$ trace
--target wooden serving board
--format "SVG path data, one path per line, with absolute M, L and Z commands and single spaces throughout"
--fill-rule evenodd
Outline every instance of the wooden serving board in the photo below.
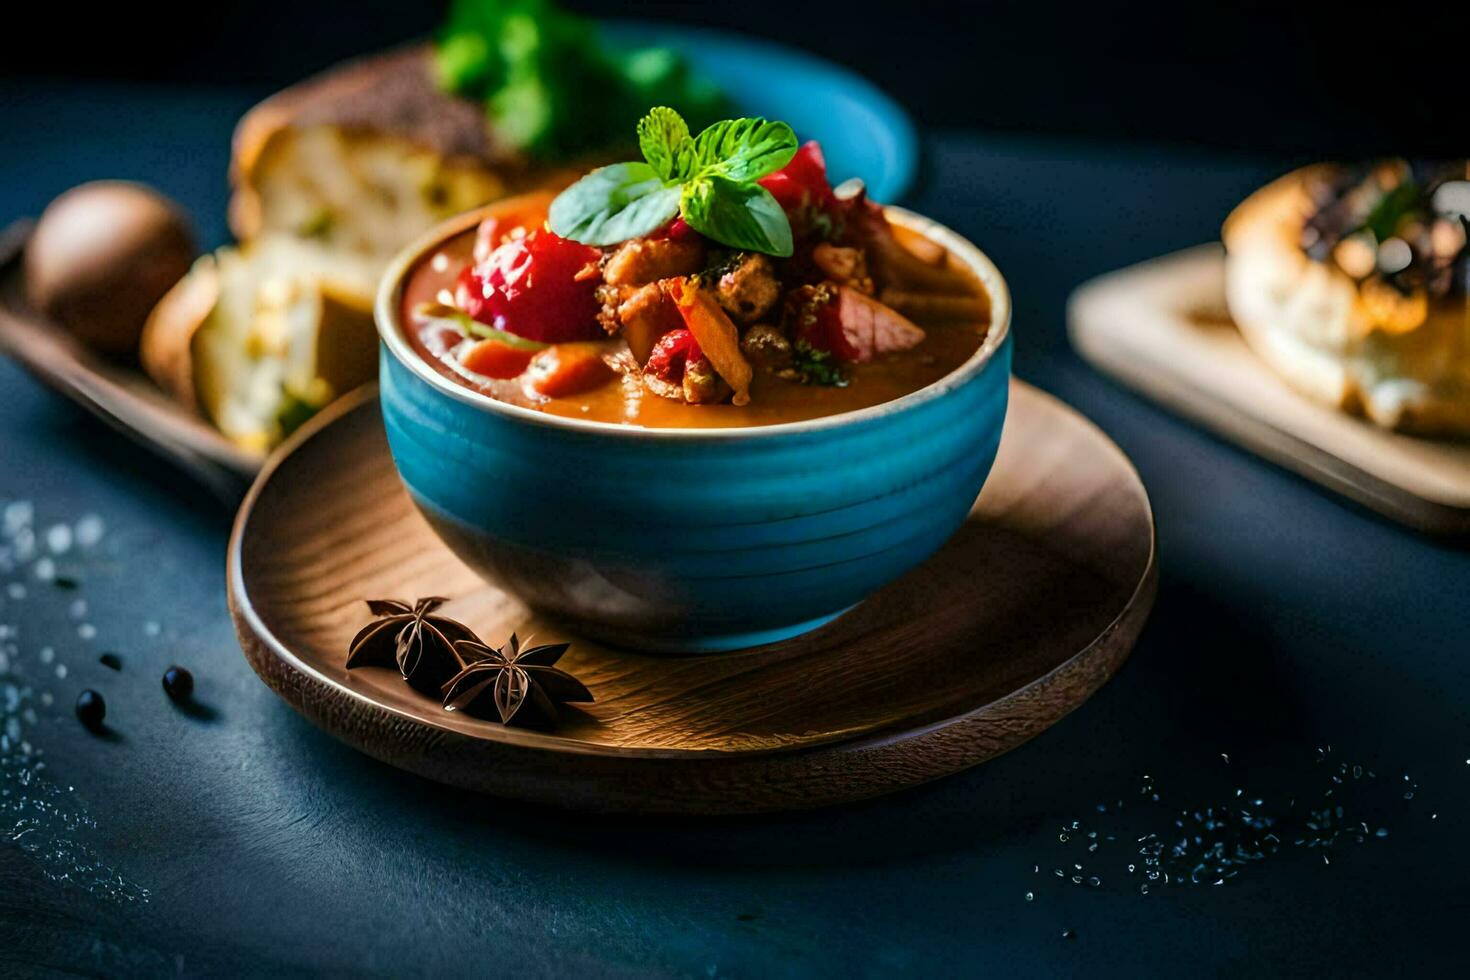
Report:
M 1205 245 L 1111 273 L 1081 286 L 1069 302 L 1069 329 L 1074 346 L 1094 366 L 1147 396 L 1235 442 L 1391 518 L 1427 533 L 1458 537 L 1470 536 L 1470 441 L 1427 439 L 1388 431 L 1300 396 L 1253 354 L 1230 319 L 1224 299 L 1224 252 L 1219 245 Z
M 174 402 L 134 364 L 106 359 L 87 349 L 62 328 L 41 318 L 25 300 L 22 257 L 32 222 L 20 220 L 0 232 L 0 352 L 12 357 L 43 383 L 96 416 L 132 440 L 185 470 L 233 507 L 260 468 L 264 458 L 241 450 L 195 413 Z
M 1126 658 L 1152 606 L 1156 584 L 1154 529 L 1147 495 L 1128 459 L 1088 421 L 1050 397 L 1016 381 L 998 461 L 968 523 L 931 561 L 820 630 L 783 643 L 731 654 L 677 658 L 651 656 L 600 646 L 541 620 L 512 596 L 484 583 L 443 546 L 414 508 L 395 474 L 373 392 L 350 396 L 304 427 L 268 464 L 239 511 L 229 551 L 229 603 L 243 649 L 253 668 L 287 703 L 333 735 L 378 759 L 442 782 L 510 797 L 599 811 L 730 813 L 810 807 L 869 797 L 950 774 L 1014 748 L 1066 716 L 1109 678 Z M 368 619 L 364 598 L 453 596 L 443 611 L 498 644 L 511 632 L 574 643 L 560 664 L 591 687 L 596 703 L 569 710 L 554 734 L 508 728 L 441 709 L 384 669 L 344 669 L 347 642 Z

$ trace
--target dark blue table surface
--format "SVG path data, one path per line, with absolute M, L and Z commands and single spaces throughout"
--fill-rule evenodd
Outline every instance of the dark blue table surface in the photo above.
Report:
M 0 360 L 0 618 L 0 972 L 334 972 L 745 976 L 1003 971 L 1007 974 L 1317 972 L 1376 975 L 1462 966 L 1470 864 L 1462 828 L 1470 814 L 1470 555 L 1405 532 L 1182 422 L 1093 374 L 1065 345 L 1064 299 L 1087 276 L 1213 237 L 1228 206 L 1291 161 L 931 132 L 926 181 L 909 203 L 979 242 L 1008 274 L 1016 300 L 1017 373 L 1089 414 L 1132 457 L 1152 495 L 1159 527 L 1163 579 L 1155 614 L 1130 662 L 1092 701 L 1032 743 L 979 769 L 889 799 L 817 812 L 739 820 L 616 820 L 540 810 L 447 790 L 359 756 L 298 718 L 254 677 L 238 651 L 224 605 L 224 557 L 230 517 L 187 483 Z M 206 243 L 223 241 L 228 133 L 251 93 L 2 84 L 0 98 L 0 221 L 38 212 L 52 195 L 88 177 L 132 177 L 158 185 L 188 206 Z M 1195 834 L 1232 841 L 1240 807 L 1277 818 L 1281 851 L 1202 884 L 1148 883 L 1137 837 Z M 185 714 L 165 701 L 157 678 L 174 661 L 194 670 L 202 709 Z M 102 541 L 48 556 L 70 590 L 45 579 L 49 543 L 90 514 L 104 522 Z M 93 738 L 70 715 L 83 686 L 105 692 L 113 736 Z M 121 672 L 97 663 L 105 649 L 121 654 Z M 1229 807 L 1224 829 L 1199 829 Z M 37 554 L 16 555 L 31 531 Z

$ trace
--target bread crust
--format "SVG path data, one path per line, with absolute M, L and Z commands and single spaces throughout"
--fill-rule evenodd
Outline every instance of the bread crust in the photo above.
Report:
M 1290 173 L 1255 192 L 1231 213 L 1222 232 L 1227 251 L 1226 292 L 1231 314 L 1249 345 L 1274 371 L 1307 397 L 1397 431 L 1432 436 L 1470 436 L 1470 305 L 1462 295 L 1431 299 L 1426 321 L 1409 331 L 1392 330 L 1379 322 L 1358 283 L 1334 265 L 1311 260 L 1299 246 L 1301 232 L 1310 208 L 1308 182 L 1326 168 L 1319 164 Z
M 194 381 L 194 365 L 191 349 L 194 336 L 213 310 L 219 295 L 219 279 L 214 256 L 207 253 L 160 299 L 147 319 L 140 340 L 139 353 L 142 366 L 157 385 L 190 410 L 198 410 L 198 399 Z
M 249 110 L 236 126 L 232 142 L 231 180 L 236 189 L 229 206 L 229 225 L 238 239 L 245 241 L 262 232 L 262 209 L 255 189 L 257 168 L 270 157 L 269 150 L 288 130 L 330 125 L 353 137 L 380 135 L 401 140 L 438 155 L 447 168 L 469 174 L 479 173 L 509 185 L 523 178 L 529 161 L 497 138 L 481 105 L 443 93 L 434 79 L 431 46 L 419 44 L 349 61 L 280 91 Z

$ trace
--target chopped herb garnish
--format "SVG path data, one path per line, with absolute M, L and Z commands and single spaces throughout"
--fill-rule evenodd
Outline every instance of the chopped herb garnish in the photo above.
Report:
M 456 330 L 463 335 L 496 341 L 517 349 L 538 351 L 544 349 L 547 345 L 476 321 L 460 310 L 439 303 L 425 303 L 416 308 L 415 315 L 426 323 L 436 323 Z
M 315 414 L 321 407 L 287 390 L 277 414 L 277 422 L 283 435 L 289 435 Z
M 298 227 L 298 234 L 305 238 L 324 238 L 329 235 L 335 223 L 335 216 L 331 208 L 321 207 Z
M 831 352 L 817 349 L 804 340 L 798 340 L 793 349 L 791 367 L 800 375 L 803 382 L 834 387 L 846 387 L 850 380 Z
M 592 171 L 557 197 L 549 210 L 550 227 L 557 235 L 590 245 L 605 246 L 648 235 L 680 215 L 699 234 L 729 247 L 780 256 L 793 254 L 791 224 L 777 200 L 757 180 L 784 167 L 796 153 L 797 141 L 790 125 L 754 117 L 719 121 L 694 136 L 679 113 L 662 105 L 650 111 L 638 124 L 637 132 L 644 161 L 617 164 Z

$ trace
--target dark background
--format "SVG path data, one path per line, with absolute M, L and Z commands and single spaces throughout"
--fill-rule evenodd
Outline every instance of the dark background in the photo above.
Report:
M 0 497 L 34 500 L 40 527 L 94 510 L 107 519 L 109 551 L 72 568 L 81 590 L 41 589 L 5 611 L 26 649 L 53 642 L 72 670 L 36 723 L 50 775 L 97 824 L 62 829 L 67 842 L 154 891 L 147 906 L 111 904 L 41 873 L 48 844 L 0 839 L 0 975 L 483 974 L 516 976 L 951 976 L 1453 976 L 1464 972 L 1470 869 L 1464 826 L 1470 807 L 1469 553 L 1417 537 L 1190 425 L 1096 375 L 1066 346 L 1066 297 L 1088 277 L 1214 238 L 1228 208 L 1293 162 L 1316 155 L 1431 151 L 1463 136 L 1464 17 L 1401 4 L 1369 16 L 1335 5 L 1129 3 L 1106 8 L 1067 3 L 860 6 L 765 0 L 757 4 L 577 3 L 580 8 L 735 25 L 851 64 L 897 95 L 922 123 L 929 176 L 907 201 L 982 245 L 1005 271 L 1015 298 L 1018 373 L 1091 417 L 1136 464 L 1158 516 L 1161 587 L 1154 614 L 1127 666 L 1088 703 L 1020 751 L 914 791 L 841 809 L 712 822 L 590 818 L 468 796 L 391 769 L 336 743 L 274 698 L 241 658 L 223 601 L 227 512 L 0 358 Z M 333 61 L 431 29 L 440 8 L 406 0 L 27 6 L 32 24 L 0 30 L 0 115 L 0 221 L 36 212 L 66 185 L 101 176 L 145 177 L 182 201 L 209 243 L 222 240 L 229 130 L 255 97 Z M 1391 832 L 1324 852 L 1295 849 L 1228 884 L 1142 896 L 1115 853 L 1103 889 L 1075 888 L 1045 871 L 1074 860 L 1058 828 L 1126 795 L 1125 819 L 1168 834 L 1173 813 L 1134 806 L 1142 773 L 1156 777 L 1166 807 L 1205 807 L 1246 792 L 1316 800 L 1330 759 L 1376 772 L 1374 806 L 1349 812 Z M 191 668 L 212 720 L 171 709 L 156 680 L 171 662 Z M 105 691 L 118 740 L 97 741 L 69 711 L 82 686 Z M 95 647 L 77 642 L 67 606 L 84 595 L 99 631 Z M 110 647 L 125 658 L 121 674 L 95 662 Z
M 814 51 L 862 71 L 904 102 L 923 126 L 962 126 L 1119 140 L 1169 141 L 1258 152 L 1351 156 L 1382 154 L 1462 155 L 1470 13 L 1467 2 L 1361 4 L 1328 0 L 1127 0 L 1097 3 L 1080 0 L 873 3 L 807 0 L 743 3 L 672 0 L 574 0 L 565 6 L 591 14 L 675 20 L 741 30 Z M 0 43 L 0 73 L 23 76 L 112 78 L 131 81 L 269 87 L 286 83 L 345 58 L 431 32 L 441 18 L 444 0 L 223 0 L 160 3 L 59 3 L 26 5 L 32 27 L 7 29 Z

